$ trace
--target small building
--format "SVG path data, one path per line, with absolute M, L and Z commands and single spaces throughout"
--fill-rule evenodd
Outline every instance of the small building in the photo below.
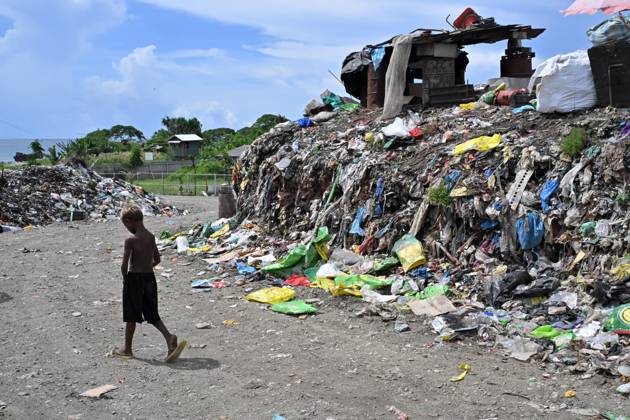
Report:
M 203 140 L 201 137 L 195 134 L 177 134 L 169 138 L 168 142 L 170 145 L 173 157 L 177 159 L 182 159 L 195 157 L 199 152 L 201 144 Z
M 248 150 L 250 146 L 248 145 L 244 145 L 239 147 L 232 149 L 228 152 L 229 157 L 234 161 L 236 161 Z

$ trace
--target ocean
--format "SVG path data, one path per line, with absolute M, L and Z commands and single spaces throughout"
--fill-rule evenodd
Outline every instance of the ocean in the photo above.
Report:
M 34 139 L 0 139 L 0 162 L 14 162 L 14 157 L 16 152 L 29 153 L 31 152 L 30 148 L 30 144 Z M 68 139 L 39 139 L 45 151 L 51 146 L 68 141 Z

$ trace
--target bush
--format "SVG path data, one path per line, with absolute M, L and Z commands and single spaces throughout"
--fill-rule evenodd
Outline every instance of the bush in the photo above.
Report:
M 445 207 L 449 207 L 452 203 L 452 199 L 449 194 L 448 187 L 443 183 L 438 186 L 429 188 L 427 193 L 429 203 L 433 205 Z
M 129 159 L 129 163 L 132 168 L 136 168 L 143 165 L 143 161 L 141 153 L 142 153 L 140 148 L 139 145 L 135 144 L 132 147 L 130 157 Z
M 561 150 L 566 154 L 572 157 L 576 156 L 578 152 L 584 148 L 584 142 L 586 133 L 584 128 L 572 128 L 571 132 L 567 136 L 562 139 L 560 146 Z

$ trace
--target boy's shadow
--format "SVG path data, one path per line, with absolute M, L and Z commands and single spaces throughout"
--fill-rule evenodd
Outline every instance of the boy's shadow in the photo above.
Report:
M 186 358 L 180 358 L 171 363 L 167 363 L 161 360 L 145 358 L 135 357 L 136 360 L 155 366 L 163 366 L 178 370 L 209 370 L 218 368 L 220 365 L 219 361 L 209 358 L 200 357 Z

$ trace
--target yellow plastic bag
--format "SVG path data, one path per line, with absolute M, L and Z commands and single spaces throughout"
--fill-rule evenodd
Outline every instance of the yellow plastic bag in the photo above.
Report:
M 405 235 L 394 244 L 392 251 L 398 258 L 403 268 L 404 272 L 407 272 L 421 265 L 426 264 L 427 260 L 421 243 L 413 236 L 409 234 Z
M 460 155 L 472 150 L 483 151 L 490 150 L 497 147 L 500 143 L 502 138 L 500 134 L 495 134 L 491 137 L 487 136 L 483 136 L 472 139 L 457 145 L 452 153 L 456 156 Z
M 205 252 L 209 252 L 210 250 L 210 246 L 208 245 L 204 245 L 200 247 L 190 247 L 189 246 L 188 251 L 194 254 L 199 253 Z
M 246 299 L 250 301 L 258 302 L 268 304 L 275 304 L 285 302 L 293 299 L 295 295 L 295 291 L 289 288 L 271 287 L 269 288 L 263 288 L 246 295 Z
M 620 262 L 622 263 L 611 269 L 611 274 L 615 276 L 617 279 L 621 280 L 625 278 L 630 275 L 630 260 L 626 259 L 625 259 Z
M 222 228 L 210 235 L 210 238 L 215 238 L 220 237 L 224 235 L 229 232 L 230 228 L 229 224 L 227 222 Z
M 454 189 L 453 189 L 449 195 L 450 197 L 455 198 L 464 197 L 475 194 L 475 191 L 472 190 L 466 187 L 462 187 Z
M 471 102 L 467 103 L 463 103 L 459 105 L 459 108 L 463 110 L 470 111 L 475 109 L 479 107 L 479 103 L 477 102 Z

